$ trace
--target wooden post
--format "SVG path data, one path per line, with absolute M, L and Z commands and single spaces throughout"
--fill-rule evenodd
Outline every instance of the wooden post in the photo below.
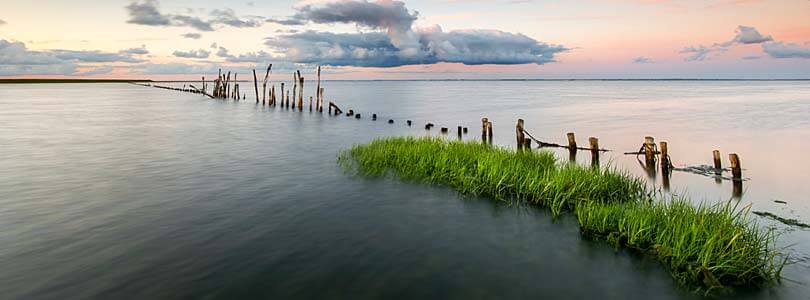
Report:
M 569 161 L 571 162 L 575 162 L 576 160 L 576 156 L 578 149 L 578 148 L 575 137 L 575 133 L 571 132 L 567 133 L 568 146 L 569 154 Z
M 493 142 L 493 123 L 490 121 L 488 121 L 487 124 L 487 140 L 491 145 Z
M 299 111 L 303 111 L 303 99 L 304 99 L 303 95 L 305 79 L 301 74 L 300 69 L 298 72 L 299 84 L 298 103 L 298 107 Z
M 281 87 L 280 92 L 281 107 L 284 107 L 285 93 L 284 95 L 285 88 L 284 90 L 285 83 L 282 82 L 280 86 Z
M 482 135 L 481 135 L 483 143 L 484 142 L 486 142 L 487 138 L 487 128 L 488 118 L 482 118 Z
M 410 120 L 407 120 L 406 122 L 408 127 L 409 126 L 410 127 L 412 125 L 412 121 Z
M 729 156 L 733 179 L 735 181 L 742 181 L 742 175 L 740 161 L 739 156 L 735 153 L 730 153 Z
M 592 156 L 592 166 L 597 167 L 599 166 L 599 147 L 598 138 L 594 137 L 590 137 L 589 139 L 590 149 Z
M 722 170 L 721 155 L 720 151 L 718 150 L 714 150 L 713 152 L 714 168 L 717 170 Z
M 319 112 L 323 112 L 324 94 L 325 88 L 320 88 L 319 91 L 319 99 L 318 110 Z
M 650 162 L 654 162 L 655 159 L 654 152 L 655 145 L 654 138 L 650 136 L 646 136 L 648 137 L 645 137 L 644 147 L 645 155 L 645 159 L 648 163 Z
M 376 113 L 374 114 L 372 114 L 372 120 L 375 121 L 376 121 L 377 117 Z
M 517 150 L 521 150 L 523 149 L 523 145 L 525 141 L 524 126 L 524 121 L 523 119 L 517 119 L 516 130 Z
M 463 134 L 465 134 L 465 136 L 468 132 L 468 128 L 467 127 L 463 127 Z
M 459 140 L 463 139 L 462 138 L 462 126 L 458 126 L 457 129 L 457 135 Z
M 320 109 L 321 105 L 321 93 L 322 95 L 321 86 L 321 66 L 318 66 L 317 73 L 317 78 L 316 97 L 316 109 L 322 111 L 322 109 Z
M 660 149 L 661 155 L 660 157 L 662 173 L 666 176 L 669 174 L 669 171 L 671 164 L 668 154 L 668 143 L 665 141 L 661 141 L 660 144 Z
M 254 85 L 255 97 L 257 105 L 259 103 L 259 99 L 258 84 L 256 73 L 255 69 L 253 69 Z
M 313 108 L 313 98 L 314 97 L 310 96 L 309 101 L 309 111 L 312 112 Z
M 523 145 L 524 149 L 525 150 L 531 150 L 531 148 L 532 140 L 529 138 L 525 138 Z
M 393 119 L 389 119 L 388 122 L 390 124 L 394 124 L 394 120 Z
M 448 128 L 444 127 L 441 128 L 441 133 L 443 134 L 447 134 L 448 132 Z

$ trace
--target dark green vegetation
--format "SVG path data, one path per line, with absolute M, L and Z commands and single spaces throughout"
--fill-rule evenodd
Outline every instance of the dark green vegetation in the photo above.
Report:
M 53 83 L 117 83 L 140 82 L 151 82 L 151 80 L 133 80 L 111 79 L 0 79 L 0 84 L 30 84 Z
M 387 138 L 356 146 L 340 154 L 339 163 L 366 176 L 385 176 L 389 171 L 404 179 L 448 185 L 464 193 L 486 196 L 505 201 L 523 201 L 550 209 L 555 216 L 567 211 L 573 212 L 579 221 L 582 233 L 587 236 L 606 240 L 616 247 L 623 246 L 655 257 L 670 270 L 676 280 L 683 285 L 708 292 L 718 288 L 738 286 L 757 286 L 778 280 L 786 259 L 775 247 L 775 236 L 772 230 L 762 230 L 748 218 L 748 209 L 741 209 L 728 205 L 703 205 L 695 207 L 684 199 L 657 200 L 642 180 L 610 168 L 594 169 L 574 164 L 559 163 L 551 152 L 516 152 L 479 143 L 450 142 L 432 138 Z

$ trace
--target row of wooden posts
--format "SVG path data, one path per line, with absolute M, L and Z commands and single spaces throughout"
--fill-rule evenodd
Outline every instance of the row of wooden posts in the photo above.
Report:
M 599 140 L 595 137 L 589 137 L 590 148 L 581 148 L 577 146 L 574 132 L 567 133 L 568 146 L 550 143 L 546 143 L 535 139 L 525 130 L 523 119 L 518 119 L 516 126 L 516 137 L 518 150 L 530 149 L 533 139 L 539 143 L 538 147 L 552 147 L 567 148 L 571 154 L 571 158 L 575 157 L 577 150 L 589 150 L 592 154 L 592 160 L 598 162 L 599 156 L 599 152 L 604 152 L 609 150 L 599 148 Z M 647 135 L 641 148 L 636 152 L 626 152 L 627 155 L 633 154 L 638 155 L 643 154 L 646 162 L 655 163 L 657 154 L 660 158 L 662 172 L 669 173 L 673 167 L 668 151 L 668 144 L 665 140 L 660 142 L 660 147 L 657 146 L 653 137 Z M 739 181 L 743 179 L 739 156 L 735 153 L 729 154 L 730 168 L 732 172 L 732 180 Z M 491 138 L 491 122 L 486 118 L 482 118 L 482 139 L 486 140 L 487 136 Z M 714 169 L 718 173 L 723 172 L 720 151 L 714 149 L 713 154 Z
M 278 105 L 300 111 L 304 110 L 304 86 L 305 80 L 300 71 L 293 72 L 293 90 L 285 89 L 285 83 L 280 84 L 280 97 L 277 97 L 275 85 L 271 85 L 268 93 L 268 79 L 272 69 L 272 63 L 267 68 L 262 84 L 262 93 L 259 92 L 257 74 L 253 69 L 255 98 L 257 104 L 272 106 Z M 518 151 L 531 150 L 533 140 L 538 148 L 547 147 L 565 148 L 569 150 L 569 160 L 575 161 L 577 152 L 581 150 L 590 152 L 592 165 L 598 166 L 601 152 L 611 151 L 599 148 L 599 139 L 595 137 L 588 137 L 589 147 L 579 147 L 573 132 L 566 133 L 567 145 L 544 142 L 533 137 L 525 128 L 525 123 L 524 119 L 518 119 L 516 126 L 516 141 Z M 243 100 L 247 97 L 241 92 L 236 72 L 231 81 L 231 72 L 224 73 L 220 71 L 214 83 L 213 94 L 207 94 L 207 83 L 202 76 L 202 88 L 198 89 L 192 85 L 188 88 L 177 88 L 154 85 L 154 87 L 206 95 L 213 99 L 226 99 Z M 660 146 L 656 145 L 654 137 L 646 136 L 640 150 L 633 152 L 626 152 L 627 155 L 644 155 L 646 168 L 654 172 L 657 160 L 656 155 L 660 158 L 660 165 L 666 181 L 673 168 L 666 141 L 661 141 Z M 317 79 L 315 97 L 309 96 L 309 111 L 323 112 L 324 100 L 324 89 L 321 85 L 321 69 L 319 66 L 316 73 Z M 735 183 L 735 194 L 741 192 L 742 172 L 739 156 L 732 152 L 729 156 L 732 179 Z M 481 138 L 484 143 L 492 143 L 493 137 L 493 123 L 487 118 L 481 118 Z M 723 169 L 719 150 L 713 150 L 713 157 L 715 177 L 720 180 Z M 333 102 L 329 100 L 327 113 L 337 115 L 343 114 L 343 110 Z M 459 140 L 469 131 L 466 127 L 458 126 L 457 131 Z M 361 115 L 349 109 L 345 116 L 361 119 Z M 430 130 L 436 125 L 427 122 L 425 129 Z M 441 127 L 441 134 L 449 133 L 449 128 Z M 372 114 L 372 120 L 376 120 L 378 115 Z M 407 125 L 411 127 L 412 121 L 407 119 Z M 388 123 L 393 124 L 395 120 L 391 119 Z

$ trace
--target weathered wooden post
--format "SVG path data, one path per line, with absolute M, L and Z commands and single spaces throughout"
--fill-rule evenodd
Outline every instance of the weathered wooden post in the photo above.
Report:
M 524 141 L 523 145 L 522 145 L 524 150 L 530 150 L 531 152 L 531 148 L 532 140 L 529 138 L 525 138 Z
M 523 149 L 523 145 L 525 141 L 524 126 L 524 120 L 522 119 L 518 119 L 517 122 L 516 126 L 516 130 L 517 150 L 519 151 Z
M 742 181 L 742 175 L 740 161 L 739 156 L 735 153 L 731 153 L 730 155 L 729 153 L 730 164 L 732 172 L 732 176 L 734 181 Z
M 448 128 L 446 127 L 442 127 L 441 129 L 441 133 L 443 134 L 447 134 L 448 132 Z
M 467 127 L 463 127 L 463 133 L 465 136 L 468 132 L 468 128 Z
M 485 142 L 487 141 L 487 130 L 488 118 L 483 118 L 481 119 L 482 123 L 482 134 L 481 132 L 482 141 Z
M 390 124 L 394 124 L 394 120 L 393 119 L 389 119 L 388 122 Z
M 409 126 L 410 127 L 412 125 L 412 121 L 410 120 L 407 120 L 406 122 L 408 127 Z
M 298 73 L 299 83 L 300 89 L 299 87 L 298 104 L 299 111 L 303 111 L 303 99 L 304 99 L 303 95 L 305 79 L 301 74 L 299 69 Z
M 321 66 L 319 65 L 317 69 L 317 83 L 315 96 L 316 100 L 316 110 L 318 110 L 323 111 L 320 109 L 321 101 L 321 93 L 322 95 L 321 86 Z
M 309 101 L 309 111 L 312 112 L 313 108 L 313 98 L 314 97 L 310 96 Z
M 284 89 L 285 83 L 282 82 L 280 85 L 280 101 L 281 107 L 284 107 L 285 97 L 285 93 L 284 95 L 285 87 Z
M 648 164 L 655 161 L 655 142 L 653 137 L 649 136 L 648 135 L 645 139 L 644 145 L 645 159 Z
M 377 120 L 377 116 L 375 112 L 373 115 L 372 113 L 372 121 L 376 121 Z
M 568 133 L 567 134 L 568 145 L 569 155 L 569 161 L 574 162 L 576 161 L 576 156 L 578 148 L 577 145 L 575 137 L 575 133 L 571 132 L 570 132 Z
M 323 112 L 324 95 L 325 89 L 326 88 L 320 88 L 319 91 L 319 112 Z
M 457 129 L 457 135 L 459 140 L 463 139 L 462 138 L 462 126 L 458 126 Z
M 491 121 L 487 121 L 487 140 L 491 145 L 493 142 L 493 124 Z
M 257 105 L 259 103 L 259 99 L 258 84 L 256 73 L 255 69 L 253 69 L 254 85 L 255 97 Z
M 716 171 L 722 170 L 721 155 L 720 151 L 718 150 L 714 150 L 713 153 L 714 167 Z
M 671 162 L 668 155 L 668 143 L 665 141 L 661 141 L 660 144 L 660 157 L 662 173 L 664 173 L 664 176 L 668 174 L 671 166 Z
M 592 155 L 592 166 L 597 167 L 599 166 L 599 147 L 598 138 L 594 137 L 589 137 L 590 150 Z

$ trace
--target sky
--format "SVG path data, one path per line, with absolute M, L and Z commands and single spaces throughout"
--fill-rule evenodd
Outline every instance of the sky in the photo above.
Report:
M 621 78 L 705 78 L 810 79 L 810 0 L 714 0 L 692 1 L 649 0 L 594 0 L 572 1 L 516 0 L 305 0 L 298 1 L 118 0 L 95 1 L 83 0 L 0 0 L 0 78 L 99 78 L 196 79 L 221 69 L 247 74 L 252 69 L 263 70 L 272 62 L 274 77 L 286 78 L 296 68 L 308 73 L 321 65 L 328 79 L 496 79 Z

